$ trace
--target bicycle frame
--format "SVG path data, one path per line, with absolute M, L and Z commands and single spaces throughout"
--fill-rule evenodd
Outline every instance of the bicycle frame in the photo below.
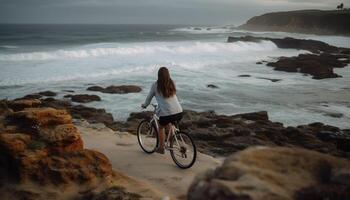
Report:
M 174 135 L 175 140 L 178 146 L 180 146 L 179 142 L 177 138 L 177 132 L 179 132 L 179 129 L 173 124 L 171 124 L 168 133 L 167 138 L 165 142 L 165 145 L 166 149 L 171 150 L 170 145 L 169 141 L 170 141 L 172 135 Z M 159 118 L 156 114 L 156 111 L 157 105 L 153 104 L 152 105 L 154 108 L 154 112 L 152 118 L 150 122 L 152 124 L 154 122 L 156 126 L 156 130 L 158 134 L 158 139 L 159 137 L 159 131 L 160 129 Z M 185 142 L 180 134 L 180 138 L 183 143 Z

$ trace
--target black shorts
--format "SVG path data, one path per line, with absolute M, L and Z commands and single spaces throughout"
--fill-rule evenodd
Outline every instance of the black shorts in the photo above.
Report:
M 176 121 L 176 123 L 180 121 L 182 119 L 183 115 L 182 111 L 181 113 L 173 114 L 175 115 L 161 116 L 159 118 L 159 123 L 161 126 L 165 126 L 170 123 L 173 123 L 173 125 Z

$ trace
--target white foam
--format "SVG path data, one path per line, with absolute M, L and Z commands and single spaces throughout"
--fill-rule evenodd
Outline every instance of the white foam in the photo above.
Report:
M 217 53 L 243 52 L 248 51 L 263 51 L 277 49 L 276 45 L 269 41 L 263 41 L 259 43 L 247 42 L 225 43 L 211 42 L 180 43 L 180 45 L 176 45 L 167 43 L 149 43 L 128 45 L 120 44 L 107 44 L 105 48 L 103 43 L 100 47 L 65 50 L 61 50 L 45 52 L 41 52 L 21 53 L 0 55 L 0 61 L 39 61 L 48 60 L 71 59 L 78 59 L 94 57 L 111 56 L 136 56 L 140 55 L 163 54 L 167 54 L 174 55 L 172 54 L 182 55 L 184 54 Z
M 183 32 L 191 34 L 214 34 L 227 33 L 231 33 L 232 31 L 232 29 L 228 27 L 185 27 L 183 28 L 177 28 L 172 30 L 172 31 L 179 32 Z

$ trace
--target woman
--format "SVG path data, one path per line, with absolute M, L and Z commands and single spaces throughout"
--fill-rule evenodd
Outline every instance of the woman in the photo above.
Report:
M 161 67 L 158 71 L 158 80 L 154 83 L 153 83 L 149 93 L 145 101 L 141 106 L 145 108 L 149 105 L 154 95 L 158 104 L 157 115 L 159 118 L 159 122 L 160 126 L 159 131 L 159 138 L 160 142 L 159 146 L 157 150 L 158 153 L 164 154 L 165 132 L 165 128 L 171 123 L 182 120 L 182 108 L 178 101 L 176 94 L 176 88 L 175 84 L 170 76 L 169 70 L 165 67 Z

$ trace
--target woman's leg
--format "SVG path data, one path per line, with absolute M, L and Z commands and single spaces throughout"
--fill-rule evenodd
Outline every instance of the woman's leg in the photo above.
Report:
M 164 126 L 160 126 L 159 133 L 159 140 L 160 144 L 159 147 L 160 149 L 164 149 L 165 145 L 165 128 Z

